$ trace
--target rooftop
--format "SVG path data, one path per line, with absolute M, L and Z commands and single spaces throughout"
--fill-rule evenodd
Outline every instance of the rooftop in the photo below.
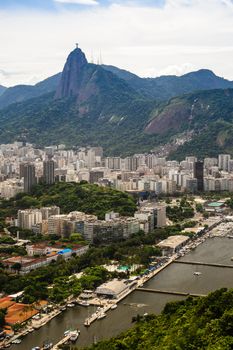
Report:
M 171 236 L 157 244 L 157 246 L 162 247 L 160 248 L 166 247 L 173 248 L 173 249 L 177 247 L 179 245 L 189 240 L 189 237 L 182 235 L 174 235 L 176 236 Z
M 123 280 L 119 280 L 115 279 L 114 280 L 107 282 L 99 286 L 96 290 L 97 293 L 104 294 L 118 294 L 122 292 L 123 291 L 129 287 L 125 284 Z

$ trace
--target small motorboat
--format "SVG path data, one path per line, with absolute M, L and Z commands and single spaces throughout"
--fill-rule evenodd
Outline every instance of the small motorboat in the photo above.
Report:
M 71 308 L 75 306 L 75 304 L 74 303 L 70 303 L 66 305 L 68 306 L 67 307 Z
M 197 271 L 193 273 L 195 274 L 193 275 L 200 276 L 202 273 L 198 271 Z

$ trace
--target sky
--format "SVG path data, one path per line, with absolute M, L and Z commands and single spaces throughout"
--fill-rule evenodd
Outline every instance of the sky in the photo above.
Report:
M 217 75 L 233 80 L 233 0 L 83 0 L 0 0 L 0 85 L 11 86 L 18 84 L 33 84 L 61 71 L 69 52 L 73 50 L 76 42 L 85 53 L 88 60 L 96 63 L 101 55 L 103 63 L 117 66 L 144 77 L 152 77 L 171 74 L 180 75 L 203 68 L 212 69 Z

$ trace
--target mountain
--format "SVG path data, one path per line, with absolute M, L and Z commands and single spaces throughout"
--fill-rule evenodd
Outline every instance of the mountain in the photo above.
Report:
M 70 97 L 71 96 L 78 96 L 81 88 L 83 76 L 85 73 L 85 69 L 88 67 L 88 63 L 84 53 L 78 47 L 70 53 L 65 64 L 61 77 L 58 87 L 56 89 L 55 99 Z
M 104 70 L 112 73 L 124 81 L 136 92 L 148 99 L 154 99 L 162 101 L 184 94 L 202 90 L 219 89 L 233 88 L 233 82 L 216 76 L 211 70 L 204 69 L 186 74 L 180 77 L 174 76 L 163 76 L 156 78 L 142 78 L 128 71 L 109 65 L 100 65 Z M 4 108 L 13 103 L 25 101 L 31 98 L 40 96 L 46 93 L 56 91 L 56 98 L 60 98 L 66 96 L 66 86 L 67 81 L 72 79 L 72 83 L 68 94 L 72 95 L 76 91 L 83 78 L 82 75 L 83 67 L 89 65 L 84 54 L 78 47 L 68 58 L 69 64 L 67 62 L 67 70 L 63 72 L 63 76 L 61 79 L 61 72 L 40 82 L 33 86 L 31 85 L 18 85 L 10 88 L 0 87 L 0 109 Z M 71 65 L 78 61 L 81 67 L 75 67 L 78 69 L 76 73 Z M 60 90 L 63 85 L 64 91 Z M 79 60 L 75 59 L 80 55 Z M 75 91 L 71 92 L 74 87 Z M 72 71 L 72 78 L 70 75 Z
M 215 156 L 219 153 L 225 152 L 233 154 L 233 89 L 218 90 L 214 90 L 202 91 L 174 98 L 165 104 L 160 106 L 153 111 L 152 116 L 144 131 L 149 135 L 157 135 L 165 140 L 171 137 L 178 137 L 182 138 L 187 132 L 192 135 L 191 140 L 178 147 L 178 149 L 169 156 L 172 158 L 182 159 L 187 155 L 195 154 L 200 157 L 211 156 Z
M 7 88 L 1 85 L 0 86 L 0 97 L 2 95 Z
M 23 136 L 31 142 L 39 144 L 58 143 L 63 142 L 70 146 L 77 145 L 101 145 L 107 149 L 109 153 L 134 152 L 136 145 L 143 150 L 147 150 L 150 143 L 154 144 L 154 136 L 149 136 L 140 132 L 145 128 L 151 112 L 156 104 L 154 101 L 148 101 L 132 88 L 125 81 L 98 65 L 89 64 L 81 50 L 77 47 L 69 56 L 63 70 L 62 75 L 55 94 L 52 93 L 11 105 L 0 111 L 0 142 L 8 142 L 14 139 L 19 139 Z
M 88 63 L 84 54 L 81 49 L 77 48 L 71 52 L 68 57 L 63 70 L 60 82 L 55 93 L 55 100 L 71 98 L 75 100 L 80 115 L 84 115 L 88 117 L 92 114 L 92 117 L 104 119 L 106 114 L 112 112 L 112 107 L 116 105 L 118 109 L 120 105 L 127 103 L 140 96 L 137 92 L 124 81 L 112 73 L 102 68 L 101 66 Z
M 163 76 L 156 78 L 141 78 L 136 75 L 124 70 L 118 68 L 113 66 L 103 65 L 103 68 L 112 72 L 122 79 L 123 79 L 132 87 L 137 91 L 142 94 L 146 97 L 151 98 L 162 100 L 166 100 L 172 97 L 178 96 L 187 93 L 203 90 L 222 89 L 233 88 L 233 82 L 217 76 L 211 71 L 207 69 L 202 69 L 195 72 L 188 73 L 184 75 L 179 77 L 175 76 Z
M 29 87 L 29 95 L 32 88 L 35 93 L 40 95 L 8 106 L 0 111 L 0 144 L 23 138 L 39 146 L 49 144 L 64 143 L 68 146 L 102 145 L 108 155 L 120 155 L 125 156 L 130 154 L 149 151 L 160 147 L 171 153 L 171 157 L 181 158 L 189 154 L 195 154 L 201 157 L 215 155 L 220 152 L 228 152 L 233 154 L 233 89 L 223 87 L 231 83 L 215 76 L 211 71 L 203 70 L 185 75 L 179 78 L 175 77 L 162 77 L 156 79 L 157 84 L 170 80 L 170 87 L 176 85 L 178 91 L 213 87 L 218 86 L 222 89 L 212 89 L 194 92 L 180 96 L 174 97 L 167 101 L 160 101 L 149 98 L 139 87 L 141 80 L 146 81 L 126 71 L 116 72 L 115 67 L 112 72 L 102 66 L 88 63 L 84 54 L 81 49 L 77 48 L 69 54 L 62 73 L 46 80 L 33 87 Z M 21 94 L 21 101 L 27 95 Z M 8 89 L 0 99 L 7 93 Z M 41 93 L 51 91 L 46 94 Z
M 59 81 L 61 76 L 61 72 L 57 74 L 44 80 L 45 81 L 40 82 L 33 86 L 34 85 L 19 85 L 5 89 L 1 95 L 1 87 L 0 90 L 0 109 L 4 108 L 13 103 L 25 101 L 31 98 L 40 96 L 42 95 L 56 90 Z

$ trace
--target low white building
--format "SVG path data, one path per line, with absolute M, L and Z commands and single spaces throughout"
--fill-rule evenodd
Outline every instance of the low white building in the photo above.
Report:
M 170 236 L 166 239 L 157 244 L 158 247 L 162 249 L 163 253 L 163 255 L 168 255 L 176 253 L 176 252 L 186 244 L 189 239 L 189 237 L 182 235 L 173 235 L 175 236 Z
M 99 286 L 96 290 L 97 297 L 98 296 L 104 296 L 113 299 L 117 299 L 123 295 L 129 288 L 129 286 L 124 282 L 126 281 L 120 280 L 114 279 L 114 280 L 107 282 Z

